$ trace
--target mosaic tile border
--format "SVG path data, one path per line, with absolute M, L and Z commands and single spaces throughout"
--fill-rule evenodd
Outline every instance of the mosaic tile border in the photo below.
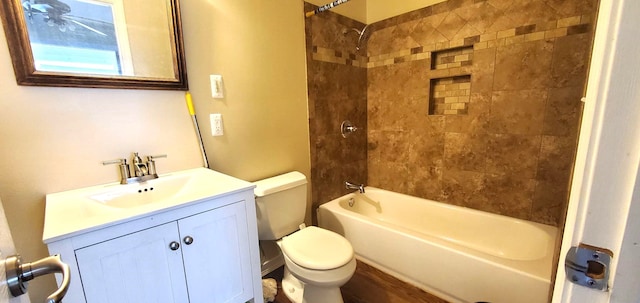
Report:
M 322 47 L 317 46 L 313 46 L 312 53 L 312 59 L 316 61 L 341 64 L 344 65 L 349 65 L 357 67 L 367 68 L 367 57 L 359 55 L 352 53 L 344 53 L 344 52 Z
M 580 15 L 543 23 L 531 24 L 496 32 L 468 37 L 456 40 L 431 44 L 427 45 L 369 57 L 350 53 L 346 54 L 342 52 L 318 46 L 313 46 L 312 59 L 317 61 L 347 65 L 366 68 L 372 68 L 400 63 L 420 60 L 431 59 L 433 52 L 455 48 L 472 46 L 474 50 L 478 50 L 514 44 L 547 39 L 551 40 L 567 36 L 586 33 L 592 31 L 592 15 Z

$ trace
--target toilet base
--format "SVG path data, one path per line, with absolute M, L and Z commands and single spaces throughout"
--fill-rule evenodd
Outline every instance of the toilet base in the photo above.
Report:
M 282 282 L 282 290 L 288 299 L 293 303 L 344 303 L 339 287 L 328 287 L 308 286 L 291 274 L 285 265 L 284 272 L 284 276 Z

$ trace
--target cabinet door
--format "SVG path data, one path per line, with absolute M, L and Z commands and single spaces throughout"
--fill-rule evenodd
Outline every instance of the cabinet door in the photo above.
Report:
M 183 247 L 184 265 L 189 287 L 189 294 L 191 302 L 221 303 L 226 302 L 244 302 L 253 298 L 253 286 L 251 275 L 247 220 L 244 201 L 236 203 L 189 217 L 178 221 Z M 185 244 L 185 237 L 191 237 L 194 241 L 189 245 Z
M 171 250 L 169 246 L 172 241 L 180 242 L 176 221 L 77 250 L 76 256 L 86 299 L 88 303 L 148 303 L 152 302 L 163 303 L 171 302 L 182 303 L 189 302 L 182 262 L 181 249 Z

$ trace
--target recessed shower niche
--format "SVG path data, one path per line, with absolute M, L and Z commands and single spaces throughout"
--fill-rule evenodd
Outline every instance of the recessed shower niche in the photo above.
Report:
M 473 45 L 448 49 L 432 52 L 431 63 L 431 70 L 437 70 L 471 65 L 473 60 Z
M 466 115 L 468 112 L 468 107 L 470 99 L 471 77 L 468 67 L 472 65 L 474 52 L 473 45 L 440 50 L 432 52 L 430 66 L 430 70 L 435 71 L 446 72 L 447 76 L 437 77 L 430 78 L 429 111 L 429 115 Z
M 470 97 L 471 75 L 463 75 L 458 76 L 430 79 L 429 111 L 429 115 L 460 115 L 467 114 Z

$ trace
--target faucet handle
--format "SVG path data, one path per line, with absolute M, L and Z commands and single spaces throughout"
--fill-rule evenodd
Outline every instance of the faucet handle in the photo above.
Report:
M 127 160 L 124 158 L 120 159 L 111 160 L 103 161 L 102 164 L 104 165 L 119 164 L 119 168 L 121 176 L 120 184 L 127 184 L 127 179 L 130 178 L 130 172 L 129 167 L 127 164 Z
M 117 164 L 126 165 L 127 160 L 124 158 L 120 159 L 118 159 L 103 161 L 102 164 L 105 165 Z
M 165 158 L 168 156 L 165 154 L 161 154 L 163 155 L 153 155 L 147 156 L 147 162 L 148 172 L 150 175 L 154 175 L 157 176 L 156 168 L 155 163 L 155 159 L 161 158 Z
M 167 154 L 162 154 L 160 155 L 151 155 L 147 156 L 147 160 L 150 161 L 152 161 L 159 158 L 167 158 Z

